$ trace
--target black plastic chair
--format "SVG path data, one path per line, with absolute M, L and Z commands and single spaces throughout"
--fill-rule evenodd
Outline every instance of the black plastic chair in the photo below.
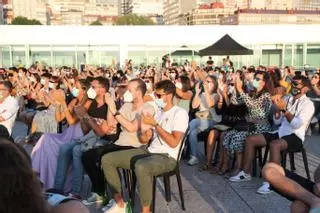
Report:
M 153 177 L 153 196 L 151 209 L 152 213 L 156 212 L 155 211 L 156 190 L 156 179 L 159 177 L 163 177 L 164 186 L 165 192 L 165 198 L 167 202 L 171 202 L 170 178 L 171 176 L 176 175 L 181 203 L 182 210 L 184 211 L 186 210 L 185 206 L 184 199 L 182 184 L 179 165 L 182 154 L 182 150 L 183 150 L 188 136 L 187 134 L 189 130 L 189 128 L 188 128 L 182 140 L 178 155 L 177 164 L 174 170 L 171 171 L 166 173 L 161 174 L 155 177 Z M 131 195 L 131 199 L 132 209 L 134 209 L 135 194 L 136 184 L 136 180 L 135 175 L 133 175 L 132 182 Z
M 304 147 L 300 148 L 302 149 L 296 150 L 287 150 L 281 153 L 281 165 L 285 170 L 286 168 L 287 156 L 289 153 L 290 164 L 290 168 L 293 173 L 296 169 L 295 167 L 294 154 L 297 153 L 301 152 L 306 173 L 308 180 L 310 180 L 311 179 L 310 174 L 307 157 L 306 151 Z M 263 166 L 266 162 L 269 150 L 269 146 L 266 146 L 265 155 L 264 154 L 263 164 Z

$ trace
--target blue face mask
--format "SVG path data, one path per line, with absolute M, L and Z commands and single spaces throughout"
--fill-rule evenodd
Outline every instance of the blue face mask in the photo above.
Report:
M 156 98 L 155 101 L 156 104 L 159 108 L 164 109 L 166 105 L 167 104 L 163 101 L 164 100 L 160 98 Z
M 73 96 L 76 97 L 79 95 L 79 90 L 77 88 L 73 88 L 71 93 L 72 93 Z
M 257 89 L 258 89 L 260 85 L 259 86 L 259 81 L 258 81 L 255 79 L 252 84 L 253 87 Z

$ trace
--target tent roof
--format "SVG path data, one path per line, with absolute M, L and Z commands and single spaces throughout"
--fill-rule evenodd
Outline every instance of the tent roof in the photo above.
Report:
M 226 35 L 222 37 L 222 38 L 212 45 L 199 51 L 200 56 L 213 55 L 253 55 L 253 50 L 247 48 L 238 43 L 232 38 L 227 34 Z

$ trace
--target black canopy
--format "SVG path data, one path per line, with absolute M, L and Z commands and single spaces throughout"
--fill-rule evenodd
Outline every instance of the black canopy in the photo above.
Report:
M 247 48 L 238 43 L 232 38 L 227 34 L 226 35 L 222 37 L 222 38 L 212 45 L 199 51 L 199 55 L 201 56 L 214 55 L 253 55 L 253 50 Z
M 183 49 L 177 50 L 171 53 L 171 56 L 194 56 L 192 55 L 197 56 L 200 54 L 198 52 L 190 49 L 189 50 L 187 46 L 184 45 L 180 47 Z M 167 55 L 169 55 L 168 53 Z

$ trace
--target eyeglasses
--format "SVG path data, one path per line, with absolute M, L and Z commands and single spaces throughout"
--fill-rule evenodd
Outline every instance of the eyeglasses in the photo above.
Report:
M 165 95 L 168 95 L 166 93 L 160 94 L 155 93 L 155 95 L 157 98 L 161 98 Z

